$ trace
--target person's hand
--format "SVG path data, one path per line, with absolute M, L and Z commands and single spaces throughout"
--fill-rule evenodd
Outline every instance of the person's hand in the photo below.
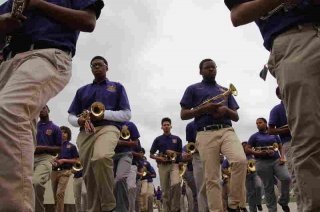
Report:
M 270 156 L 273 156 L 275 153 L 275 151 L 273 150 L 267 150 L 267 154 Z
M 135 147 L 139 145 L 135 142 L 131 140 L 129 140 L 128 142 L 127 140 L 127 145 L 130 147 Z
M 279 157 L 279 165 L 284 165 L 286 162 L 285 158 L 281 157 L 280 159 Z
M 85 121 L 85 117 L 84 119 L 81 115 L 78 119 L 78 122 L 79 126 L 84 127 L 85 123 L 86 119 Z
M 219 107 L 223 106 L 222 105 L 221 103 L 215 104 L 217 103 L 209 103 L 205 104 L 201 106 L 200 106 L 199 110 L 203 113 L 211 114 L 217 111 Z
M 226 106 L 221 106 L 219 107 L 214 111 L 212 113 L 213 118 L 215 119 L 219 119 L 225 117 L 228 112 L 229 108 Z
M 16 17 L 13 17 L 11 13 L 6 13 L 2 15 L 0 15 L 0 21 L 4 32 L 9 33 L 22 26 L 23 20 L 24 22 L 27 18 L 27 17 L 21 14 Z
M 184 153 L 183 152 L 182 157 L 184 161 L 188 161 L 192 160 L 192 154 L 188 153 Z

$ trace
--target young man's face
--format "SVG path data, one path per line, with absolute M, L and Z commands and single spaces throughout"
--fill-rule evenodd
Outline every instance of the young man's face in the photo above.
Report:
M 203 77 L 203 78 L 211 81 L 215 80 L 216 75 L 217 71 L 217 67 L 214 61 L 206 61 L 205 63 L 204 61 L 202 68 L 201 67 L 200 73 Z
M 42 118 L 47 117 L 49 113 L 49 110 L 47 106 L 45 106 L 45 108 L 44 106 L 40 112 L 40 116 L 39 114 L 40 118 Z
M 256 125 L 259 131 L 264 130 L 265 130 L 267 126 L 265 122 L 263 120 L 259 119 L 256 120 Z
M 172 127 L 170 123 L 167 121 L 163 122 L 162 125 L 161 129 L 162 129 L 164 133 L 169 133 L 170 132 Z
M 99 59 L 96 59 L 91 62 L 91 70 L 96 80 L 97 79 L 102 79 L 106 77 L 106 73 L 108 70 L 108 66 L 103 60 Z
M 68 133 L 66 131 L 62 131 L 62 141 L 68 141 Z

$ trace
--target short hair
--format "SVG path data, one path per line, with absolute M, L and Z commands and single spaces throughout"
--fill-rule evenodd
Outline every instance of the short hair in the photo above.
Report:
M 50 112 L 50 109 L 47 104 L 46 106 L 45 104 L 44 108 L 47 108 L 48 112 Z
M 144 155 L 145 153 L 145 149 L 143 148 L 141 148 L 141 151 Z
M 104 57 L 100 56 L 96 56 L 92 58 L 90 62 L 91 65 L 92 63 L 92 61 L 96 59 L 103 60 L 103 61 L 107 66 L 108 64 L 108 63 L 106 59 Z
M 203 64 L 206 62 L 213 61 L 211 62 L 215 62 L 211 59 L 209 58 L 205 59 L 204 59 L 200 62 L 199 67 L 200 71 L 203 67 Z
M 267 120 L 265 118 L 261 117 L 260 117 L 258 118 L 257 119 L 257 120 L 261 120 L 265 123 L 267 123 Z
M 161 120 L 161 124 L 162 126 L 164 122 L 169 122 L 171 125 L 171 119 L 167 117 L 166 117 Z
M 70 128 L 69 128 L 65 126 L 62 126 L 60 127 L 61 131 L 66 132 L 68 135 L 68 141 L 72 140 L 71 139 L 71 132 Z

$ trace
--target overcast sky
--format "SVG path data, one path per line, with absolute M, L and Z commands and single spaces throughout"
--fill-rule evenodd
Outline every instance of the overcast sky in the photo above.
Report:
M 259 73 L 263 66 L 267 62 L 269 53 L 262 45 L 262 38 L 256 25 L 252 24 L 238 28 L 233 27 L 230 20 L 230 13 L 222 1 L 202 0 L 108 0 L 97 23 L 95 31 L 91 33 L 81 33 L 77 46 L 77 53 L 73 60 L 73 75 L 70 82 L 62 92 L 48 103 L 51 109 L 50 117 L 57 125 L 66 125 L 72 128 L 74 143 L 79 129 L 71 127 L 67 121 L 67 111 L 78 88 L 91 82 L 93 78 L 89 65 L 91 58 L 96 55 L 103 55 L 109 61 L 109 71 L 106 76 L 111 80 L 122 83 L 126 89 L 132 110 L 132 121 L 136 124 L 140 132 L 142 144 L 148 154 L 154 138 L 162 134 L 160 123 L 162 117 L 170 117 L 173 122 L 172 134 L 179 135 L 185 144 L 185 127 L 188 122 L 180 120 L 180 107 L 179 103 L 187 86 L 202 80 L 198 67 L 200 61 L 205 58 L 212 58 L 218 66 L 216 81 L 227 88 L 230 82 L 235 85 L 239 94 L 236 99 L 240 107 L 238 111 L 240 120 L 233 125 L 241 141 L 246 140 L 256 131 L 255 121 L 257 117 L 264 117 L 269 118 L 269 110 L 280 101 L 275 97 L 276 80 L 269 74 L 266 81 L 259 79 Z M 150 160 L 152 164 L 156 168 L 154 161 Z M 158 178 L 154 184 L 159 184 Z

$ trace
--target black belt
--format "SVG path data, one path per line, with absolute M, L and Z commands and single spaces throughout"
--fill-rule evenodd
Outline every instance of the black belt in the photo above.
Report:
M 213 131 L 225 128 L 228 128 L 232 126 L 225 124 L 213 124 L 215 125 L 210 125 L 205 127 L 199 128 L 197 129 L 198 133 L 200 131 Z
M 72 52 L 68 49 L 64 47 L 59 47 L 43 42 L 34 42 L 36 43 L 31 43 L 23 46 L 22 48 L 18 47 L 14 48 L 9 46 L 3 50 L 3 56 L 4 60 L 7 60 L 12 58 L 17 54 L 33 50 L 42 49 L 49 49 L 51 48 L 58 49 L 65 52 L 67 54 L 71 56 L 72 56 Z

